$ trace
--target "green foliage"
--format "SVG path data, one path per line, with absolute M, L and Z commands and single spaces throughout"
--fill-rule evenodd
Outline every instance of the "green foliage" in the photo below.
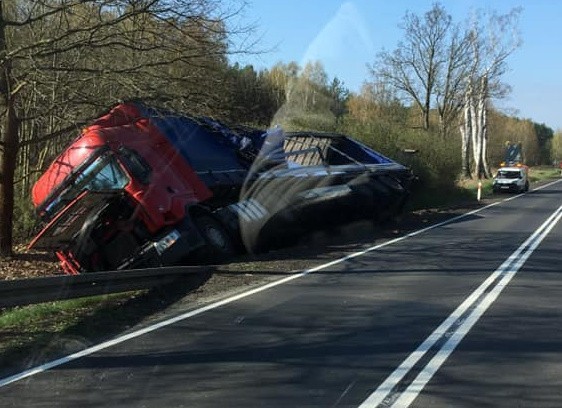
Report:
M 533 166 L 550 163 L 552 154 L 551 151 L 555 137 L 552 129 L 543 124 L 539 124 L 527 119 L 522 119 L 505 115 L 495 110 L 491 110 L 489 116 L 488 134 L 489 136 L 489 161 L 492 168 L 497 166 L 504 160 L 505 142 L 518 143 L 522 143 L 523 158 L 526 164 Z
M 28 361 L 39 349 L 41 358 L 49 359 L 51 353 L 53 358 L 61 353 L 60 347 L 65 347 L 64 352 L 68 354 L 69 339 L 73 344 L 81 349 L 91 341 L 86 339 L 101 339 L 100 332 L 107 336 L 113 331 L 121 330 L 143 312 L 137 307 L 128 311 L 121 306 L 132 302 L 136 295 L 143 292 L 129 292 L 124 293 L 45 303 L 6 309 L 0 312 L 0 366 L 8 367 L 20 361 Z M 59 344 L 59 339 L 65 339 L 64 343 Z
M 411 168 L 419 179 L 418 186 L 425 188 L 454 188 L 460 171 L 460 141 L 456 139 L 448 139 L 444 140 L 435 132 L 430 132 L 419 129 L 411 129 L 378 122 L 361 122 L 350 120 L 344 123 L 341 130 L 378 151 Z M 405 149 L 418 151 L 416 153 L 406 153 Z
M 288 105 L 284 105 L 276 113 L 273 120 L 272 125 L 279 125 L 286 131 L 310 130 L 317 131 L 336 131 L 336 118 L 330 111 L 316 112 L 308 112 L 297 109 Z
M 347 112 L 347 103 L 350 97 L 350 92 L 339 79 L 335 77 L 330 85 L 328 89 L 328 93 L 331 98 L 330 106 L 330 110 L 335 117 L 337 122 L 339 122 Z
M 35 326 L 40 325 L 41 321 L 60 315 L 71 314 L 75 311 L 93 306 L 98 307 L 104 306 L 104 303 L 114 300 L 126 299 L 131 293 L 124 294 L 116 294 L 96 296 L 52 302 L 48 302 L 8 309 L 0 314 L 0 328 L 3 328 L 15 325 Z
M 562 133 L 558 130 L 553 136 L 551 143 L 551 161 L 556 164 L 562 161 Z
M 15 200 L 14 217 L 14 238 L 16 242 L 27 242 L 32 236 L 34 232 L 37 232 L 38 218 L 36 215 L 31 201 L 27 195 L 23 196 L 18 195 Z
M 546 164 L 550 162 L 550 154 L 551 144 L 554 133 L 553 129 L 547 126 L 543 122 L 542 124 L 534 123 L 534 127 L 540 152 L 540 164 Z
M 284 98 L 279 98 L 279 90 L 269 80 L 265 71 L 256 72 L 252 66 L 241 67 L 236 64 L 226 69 L 225 74 L 225 80 L 228 85 L 224 97 L 225 116 L 229 122 L 233 122 L 251 124 L 265 126 L 269 125 L 275 113 L 280 107 L 282 102 L 284 102 Z
M 348 120 L 356 120 L 362 122 L 375 122 L 379 124 L 385 124 L 394 127 L 405 127 L 408 125 L 412 109 L 405 108 L 390 88 L 381 82 L 364 84 L 359 94 L 350 96 L 347 101 L 347 111 L 349 115 Z
M 350 93 L 336 77 L 330 82 L 322 64 L 318 62 L 308 63 L 302 68 L 293 62 L 288 64 L 279 64 L 263 74 L 269 79 L 270 86 L 274 95 L 282 92 L 284 96 L 272 120 L 272 125 L 280 125 L 286 130 L 305 130 L 332 131 L 336 130 L 338 122 L 343 118 L 347 111 L 347 103 Z M 281 98 L 277 97 L 276 101 L 280 102 Z
M 539 166 L 530 168 L 529 173 L 529 180 L 532 182 L 547 180 L 557 178 L 561 176 L 561 171 L 558 167 L 552 166 Z

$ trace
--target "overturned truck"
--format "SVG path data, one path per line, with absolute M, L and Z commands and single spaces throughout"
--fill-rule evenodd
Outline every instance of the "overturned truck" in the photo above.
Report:
M 44 226 L 31 243 L 31 247 L 54 250 L 65 273 L 72 274 L 93 271 L 138 268 L 226 258 L 241 250 L 257 252 L 283 237 L 336 223 L 359 219 L 385 220 L 400 213 L 408 196 L 412 175 L 411 170 L 344 135 L 309 132 L 284 133 L 279 127 L 268 131 L 238 126 L 227 126 L 211 118 L 187 116 L 152 108 L 136 101 L 117 105 L 85 129 L 54 161 L 33 187 L 32 200 Z

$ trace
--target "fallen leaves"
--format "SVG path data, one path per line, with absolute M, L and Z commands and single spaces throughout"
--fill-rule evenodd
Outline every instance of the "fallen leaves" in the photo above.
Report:
M 0 258 L 0 280 L 7 280 L 22 279 L 36 277 L 41 277 L 62 274 L 61 270 L 54 254 L 32 250 L 28 250 L 26 245 L 15 245 L 13 256 Z

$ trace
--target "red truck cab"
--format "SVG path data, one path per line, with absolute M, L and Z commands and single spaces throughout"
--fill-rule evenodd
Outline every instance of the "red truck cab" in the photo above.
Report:
M 54 161 L 33 187 L 32 199 L 40 216 L 47 224 L 30 245 L 35 247 L 55 250 L 65 272 L 75 274 L 86 268 L 90 270 L 101 270 L 126 266 L 127 253 L 142 247 L 142 241 L 168 229 L 185 219 L 185 211 L 188 206 L 208 199 L 212 194 L 174 146 L 135 104 L 120 104 L 84 130 L 82 134 Z M 94 219 L 101 216 L 106 227 L 98 234 L 87 229 L 95 227 L 87 222 L 89 218 Z M 176 240 L 179 234 L 175 232 L 172 236 Z

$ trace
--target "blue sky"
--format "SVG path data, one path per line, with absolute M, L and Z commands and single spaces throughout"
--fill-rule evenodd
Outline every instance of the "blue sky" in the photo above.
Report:
M 420 14 L 430 9 L 435 0 L 249 0 L 242 17 L 245 24 L 256 24 L 255 38 L 259 38 L 259 48 L 270 51 L 257 55 L 237 57 L 237 61 L 243 64 L 251 64 L 257 69 L 269 68 L 278 62 L 297 61 L 302 67 L 307 61 L 320 60 L 331 78 L 338 76 L 351 91 L 358 91 L 363 82 L 370 79 L 366 65 L 374 62 L 376 53 L 384 49 L 393 50 L 402 36 L 402 32 L 398 26 L 407 10 Z M 456 21 L 463 21 L 474 9 L 493 10 L 503 14 L 518 6 L 523 8 L 519 24 L 523 44 L 508 60 L 510 70 L 504 77 L 504 81 L 513 88 L 509 97 L 496 103 L 499 108 L 509 114 L 546 124 L 556 130 L 562 130 L 562 44 L 561 37 L 562 0 L 444 0 L 440 2 Z

